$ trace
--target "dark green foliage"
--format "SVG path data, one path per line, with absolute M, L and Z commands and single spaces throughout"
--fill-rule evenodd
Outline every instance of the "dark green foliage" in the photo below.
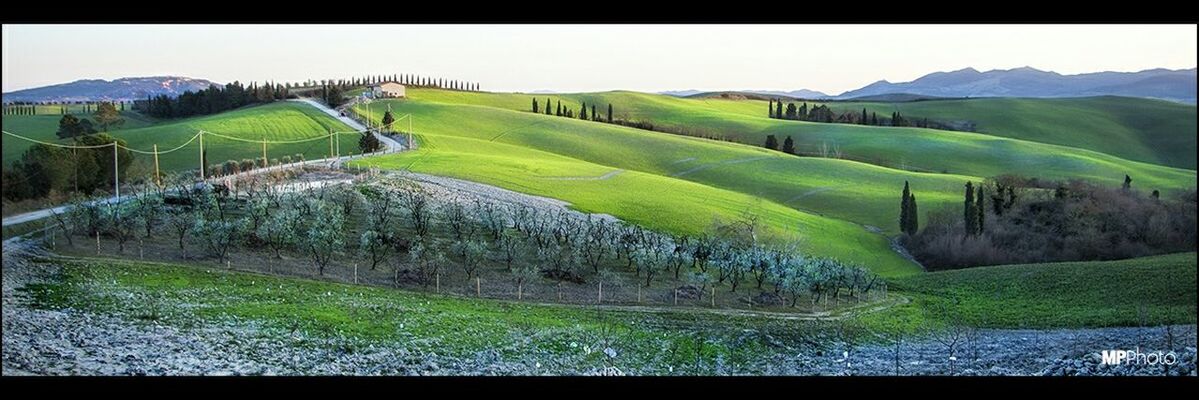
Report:
M 783 145 L 782 151 L 788 154 L 796 154 L 795 146 L 794 145 L 794 141 L 789 134 L 785 139 Z
M 768 149 L 774 150 L 778 150 L 778 142 L 775 136 L 773 135 L 768 135 L 766 139 L 765 146 Z

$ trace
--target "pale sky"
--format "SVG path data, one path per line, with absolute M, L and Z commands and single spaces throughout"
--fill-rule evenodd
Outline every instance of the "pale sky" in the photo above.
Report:
M 813 89 L 835 95 L 879 80 L 908 81 L 928 73 L 972 67 L 982 71 L 1026 66 L 1068 74 L 1102 71 L 1135 71 L 1153 68 L 1183 69 L 1196 67 L 1196 25 L 7 25 L 3 25 L 3 92 L 84 79 L 110 79 L 139 76 L 176 75 L 218 81 L 296 81 L 368 74 L 417 74 L 479 82 L 485 91 L 596 91 L 622 89 L 654 92 L 666 90 Z

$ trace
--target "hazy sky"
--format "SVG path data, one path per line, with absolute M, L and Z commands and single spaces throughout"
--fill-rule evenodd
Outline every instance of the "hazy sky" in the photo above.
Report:
M 593 91 L 619 89 L 654 91 L 685 89 L 813 89 L 835 94 L 884 79 L 894 82 L 909 81 L 927 73 L 973 67 L 982 71 L 1026 66 L 1068 74 L 1106 70 L 1133 71 L 1160 67 L 1174 69 L 1196 67 L 1196 25 L 624 25 L 3 25 L 3 91 L 88 79 L 162 75 L 180 75 L 223 82 L 336 78 L 360 74 L 412 73 L 479 82 L 486 91 Z

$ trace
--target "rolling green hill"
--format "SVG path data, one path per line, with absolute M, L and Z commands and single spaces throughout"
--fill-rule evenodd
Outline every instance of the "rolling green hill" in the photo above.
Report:
M 1160 100 L 1109 96 L 1098 97 L 1055 99 L 1009 98 L 989 98 L 888 103 L 868 102 L 834 102 L 827 105 L 838 112 L 867 110 L 883 116 L 898 110 L 904 117 L 975 123 L 975 131 L 993 135 L 1088 149 L 1132 160 L 1189 169 L 1196 169 L 1196 106 Z
M 597 111 L 606 112 L 604 104 L 613 103 L 617 118 L 651 121 L 658 126 L 685 127 L 682 132 L 689 135 L 717 137 L 758 146 L 769 133 L 781 139 L 789 135 L 796 139 L 798 151 L 814 153 L 823 147 L 839 150 L 847 158 L 892 167 L 984 177 L 1013 173 L 1052 179 L 1082 178 L 1113 185 L 1120 184 L 1125 174 L 1131 175 L 1140 189 L 1168 191 L 1195 187 L 1195 171 L 1128 160 L 1089 150 L 975 133 L 916 128 L 876 127 L 775 120 L 765 117 L 766 102 L 751 100 L 691 99 L 622 91 L 584 94 L 534 95 L 540 99 L 563 100 L 575 109 L 582 102 L 598 104 Z M 533 94 L 483 93 L 414 89 L 408 95 L 414 100 L 459 104 L 476 104 L 522 111 L 530 110 Z
M 188 142 L 200 129 L 225 135 L 253 140 L 282 141 L 295 140 L 326 135 L 330 130 L 349 131 L 349 127 L 322 112 L 304 104 L 289 102 L 279 102 L 248 107 L 217 114 L 174 120 L 150 121 L 110 132 L 114 136 L 126 140 L 130 148 L 148 151 L 156 144 L 161 152 Z M 215 164 L 230 159 L 261 158 L 262 145 L 225 139 L 209 135 L 204 138 L 210 164 Z M 30 116 L 13 122 L 12 132 L 43 140 L 53 139 L 58 119 L 50 116 Z M 275 158 L 302 152 L 308 160 L 329 156 L 329 143 L 326 139 L 303 143 L 268 145 L 268 157 Z M 198 165 L 199 142 L 192 142 L 178 151 L 160 156 L 160 167 L 165 170 L 193 169 Z M 5 136 L 4 163 L 12 163 L 24 149 L 9 148 L 9 143 L 25 141 Z M 357 152 L 357 135 L 351 134 L 339 137 L 342 153 Z M 152 156 L 138 155 L 134 161 L 140 163 L 153 163 Z M 9 118 L 5 117 L 4 130 L 10 130 Z

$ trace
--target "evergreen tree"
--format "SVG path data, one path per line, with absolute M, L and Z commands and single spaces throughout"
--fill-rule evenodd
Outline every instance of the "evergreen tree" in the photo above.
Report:
M 110 127 L 123 125 L 125 121 L 124 119 L 120 117 L 119 112 L 112 102 L 103 102 L 98 105 L 96 111 L 92 114 L 95 120 L 100 126 L 103 131 L 108 131 Z
M 537 99 L 533 97 L 532 102 L 532 112 L 537 113 L 539 112 Z
M 1130 190 L 1132 180 L 1129 175 L 1126 174 L 1122 187 L 1125 190 Z
M 867 116 L 867 112 L 866 108 L 863 108 L 862 111 L 860 122 L 860 124 L 864 124 L 863 125 L 867 124 L 868 120 Z
M 593 103 L 591 106 L 591 115 L 592 121 L 598 121 L 598 115 L 596 112 L 595 108 L 595 104 Z
M 395 119 L 393 115 L 390 110 L 387 110 L 383 116 L 381 121 L 384 131 L 391 131 L 391 124 L 394 123 Z
M 975 205 L 977 209 L 976 212 L 978 220 L 975 227 L 976 231 L 976 234 L 981 234 L 984 230 L 984 223 L 986 211 L 984 199 L 984 189 L 981 184 L 977 189 L 976 203 Z
M 550 106 L 551 102 L 549 98 L 547 98 L 547 100 L 545 102 L 545 107 L 544 107 L 546 116 L 547 115 L 552 115 L 551 112 L 551 108 Z
M 911 195 L 908 181 L 905 181 L 901 196 L 901 207 L 899 219 L 899 225 L 901 231 L 910 235 L 913 234 L 910 230 L 910 211 L 911 203 L 910 201 Z
M 778 150 L 778 143 L 776 137 L 772 134 L 767 136 L 765 144 L 765 147 L 772 150 Z
M 1152 191 L 1151 196 L 1155 199 L 1160 199 L 1160 192 L 1156 189 Z
M 771 99 L 767 99 L 769 100 L 768 109 L 768 117 L 771 118 L 775 118 L 774 111 L 774 100 L 772 97 Z
M 973 236 L 977 230 L 976 225 L 978 220 L 977 213 L 978 209 L 975 205 L 974 194 L 974 188 L 972 182 L 967 182 L 965 189 L 964 214 L 963 213 L 964 220 L 965 234 Z
M 796 154 L 794 144 L 792 137 L 789 134 L 784 141 L 782 150 L 788 154 Z
M 783 106 L 781 100 L 776 102 L 776 118 L 781 119 L 783 118 Z
M 871 114 L 871 119 L 870 124 L 873 125 L 877 126 L 878 125 L 877 114 L 873 112 Z
M 557 104 L 556 116 L 563 116 L 563 113 L 560 99 L 559 101 L 558 99 Z
M 613 120 L 613 108 L 611 104 L 609 102 L 608 106 L 607 115 L 607 122 L 612 122 Z
M 797 117 L 801 120 L 809 120 L 809 110 L 808 106 L 805 101 L 799 108 L 797 112 Z
M 785 118 L 789 120 L 793 120 L 797 119 L 797 108 L 794 103 L 788 103 L 786 109 Z
M 909 204 L 908 208 L 909 222 L 909 228 L 910 234 L 914 234 L 918 232 L 919 228 L 918 208 L 915 194 L 911 194 L 909 197 Z
M 584 120 L 588 119 L 587 108 L 585 101 L 582 105 L 580 112 L 580 119 Z

